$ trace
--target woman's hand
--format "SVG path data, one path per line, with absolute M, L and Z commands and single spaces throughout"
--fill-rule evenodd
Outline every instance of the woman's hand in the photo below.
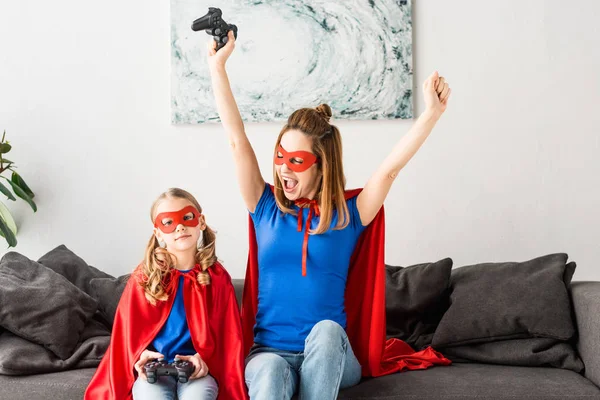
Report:
M 438 117 L 442 115 L 446 109 L 451 90 L 444 77 L 440 77 L 436 70 L 429 78 L 427 78 L 423 85 L 424 98 L 426 106 L 426 110 L 432 112 Z
M 139 359 L 134 365 L 135 370 L 137 371 L 139 376 L 145 380 L 147 380 L 147 376 L 145 371 L 144 366 L 147 362 L 153 359 L 159 359 L 165 356 L 160 353 L 148 350 L 144 350 L 141 354 Z
M 212 37 L 207 45 L 208 61 L 210 67 L 224 67 L 227 60 L 232 53 L 235 47 L 235 37 L 232 29 L 228 33 L 228 42 L 218 51 L 216 51 L 217 43 Z
M 176 357 L 184 361 L 188 361 L 194 365 L 194 370 L 189 379 L 191 380 L 201 378 L 207 375 L 209 371 L 207 366 L 198 353 L 194 354 L 196 355 L 190 356 L 186 356 L 176 355 Z

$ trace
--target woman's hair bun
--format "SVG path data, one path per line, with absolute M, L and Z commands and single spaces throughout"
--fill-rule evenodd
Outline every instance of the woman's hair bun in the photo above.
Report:
M 316 111 L 328 122 L 329 122 L 332 115 L 331 107 L 327 104 L 323 103 L 315 108 Z

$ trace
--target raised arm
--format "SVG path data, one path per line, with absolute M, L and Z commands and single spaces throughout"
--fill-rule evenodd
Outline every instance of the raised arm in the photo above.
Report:
M 446 108 L 449 96 L 451 91 L 443 77 L 439 77 L 438 73 L 434 72 L 423 84 L 423 89 L 426 109 L 419 117 L 408 133 L 401 138 L 392 151 L 369 179 L 362 192 L 358 195 L 357 206 L 362 224 L 367 225 L 374 219 L 385 200 L 393 183 L 399 172 L 415 154 L 429 135 Z
M 214 93 L 218 112 L 224 128 L 227 133 L 236 169 L 236 173 L 241 194 L 247 208 L 250 212 L 254 211 L 264 189 L 265 182 L 261 174 L 255 154 L 245 132 L 244 125 L 232 92 L 226 70 L 225 65 L 235 46 L 235 39 L 232 31 L 230 31 L 228 43 L 216 53 L 216 43 L 212 38 L 208 45 L 208 59 Z

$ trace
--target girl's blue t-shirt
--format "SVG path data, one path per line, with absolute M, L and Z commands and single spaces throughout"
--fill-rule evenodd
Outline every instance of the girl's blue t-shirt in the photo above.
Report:
M 167 362 L 173 362 L 176 355 L 194 355 L 196 352 L 193 345 L 189 328 L 187 322 L 183 297 L 184 277 L 180 275 L 178 287 L 172 308 L 168 317 L 165 323 L 153 341 L 152 345 L 156 351 L 164 355 Z M 180 271 L 186 273 L 190 271 Z
M 344 304 L 346 283 L 351 257 L 358 239 L 365 228 L 361 223 L 356 203 L 356 197 L 347 200 L 350 220 L 348 226 L 341 230 L 330 229 L 322 234 L 309 235 L 306 268 L 306 276 L 302 276 L 302 252 L 304 237 L 304 228 L 298 233 L 298 216 L 280 212 L 270 186 L 266 183 L 264 191 L 256 207 L 254 213 L 250 213 L 255 227 L 258 251 L 258 308 L 254 330 L 255 343 L 278 349 L 292 351 L 303 351 L 306 338 L 315 324 L 323 320 L 331 320 L 346 328 L 346 316 Z M 310 228 L 315 230 L 319 222 L 319 216 L 313 216 Z M 303 213 L 304 224 L 308 216 L 309 208 L 295 208 Z M 334 210 L 331 229 L 337 224 L 338 216 Z

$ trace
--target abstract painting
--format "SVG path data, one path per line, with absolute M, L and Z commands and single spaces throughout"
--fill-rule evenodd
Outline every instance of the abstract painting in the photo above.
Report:
M 341 1 L 305 0 L 259 0 L 251 1 L 233 0 L 217 2 L 181 0 L 171 0 L 171 112 L 173 124 L 195 124 L 220 121 L 216 107 L 207 60 L 207 43 L 213 38 L 204 31 L 192 32 L 191 25 L 194 20 L 206 14 L 209 7 L 219 7 L 223 13 L 223 20 L 238 27 L 238 36 L 234 52 L 227 62 L 227 73 L 242 119 L 247 122 L 283 121 L 296 109 L 326 103 L 330 105 L 335 119 L 352 119 L 356 120 L 413 118 L 412 85 L 413 80 L 411 0 L 345 0 Z

